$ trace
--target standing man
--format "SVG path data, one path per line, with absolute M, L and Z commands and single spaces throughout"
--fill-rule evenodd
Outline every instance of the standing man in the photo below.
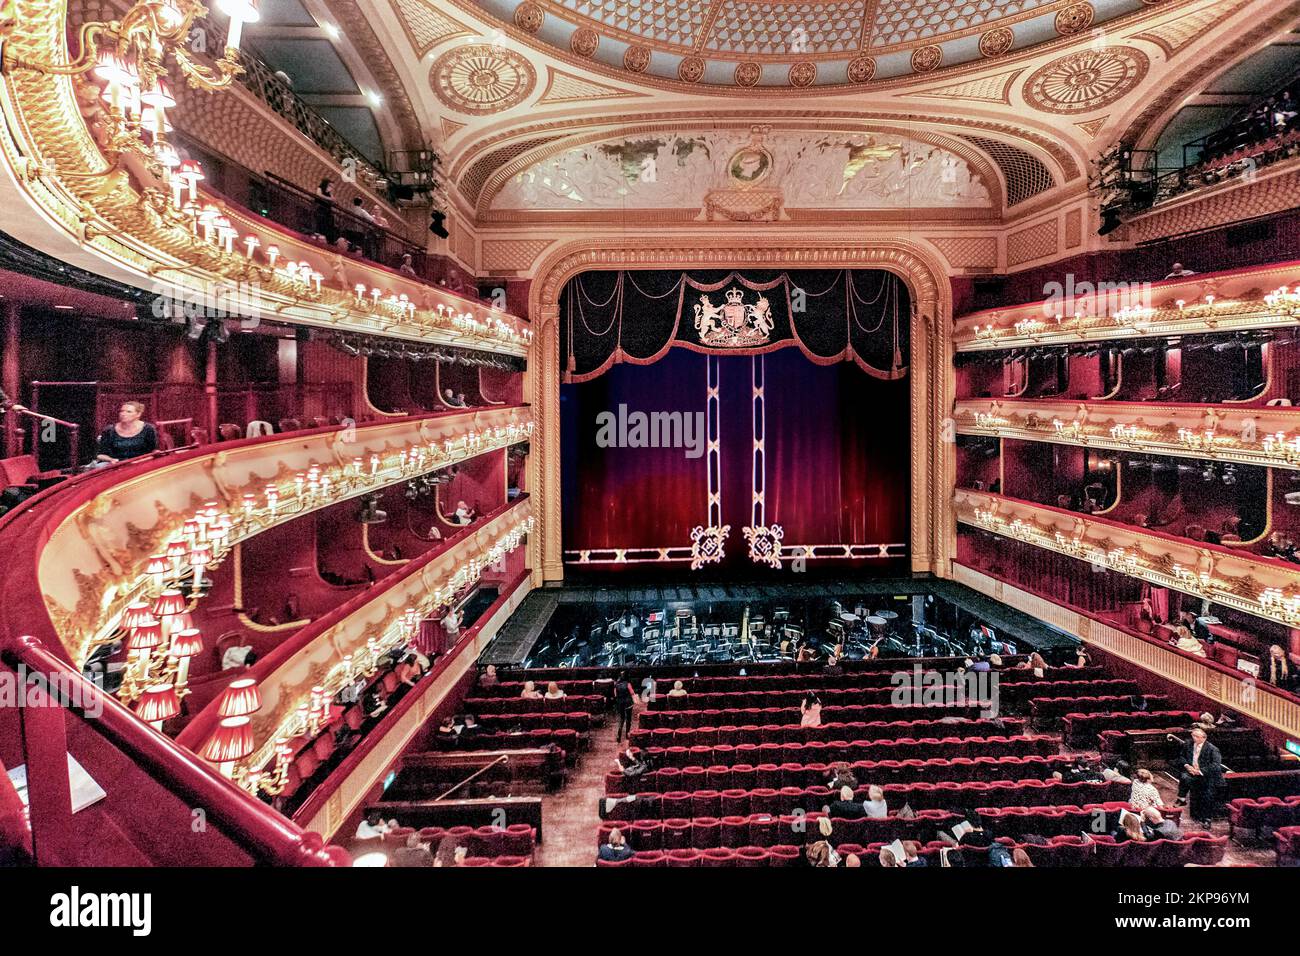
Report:
M 1194 819 L 1208 827 L 1217 793 L 1222 780 L 1223 770 L 1219 748 L 1208 741 L 1206 731 L 1198 725 L 1191 732 L 1191 741 L 1183 746 L 1182 771 L 1179 778 L 1178 805 L 1190 802 L 1189 808 Z
M 630 736 L 631 726 L 637 697 L 629 680 L 624 672 L 620 672 L 614 684 L 614 707 L 617 717 L 617 727 L 616 740 L 621 742 L 625 732 Z

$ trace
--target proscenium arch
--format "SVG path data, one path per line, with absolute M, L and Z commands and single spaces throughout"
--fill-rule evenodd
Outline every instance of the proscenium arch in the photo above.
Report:
M 942 260 L 921 244 L 898 238 L 865 238 L 859 243 L 791 239 L 756 240 L 721 237 L 711 246 L 700 239 L 673 245 L 661 239 L 622 239 L 568 242 L 547 254 L 537 265 L 530 291 L 529 311 L 535 330 L 529 354 L 525 389 L 537 423 L 529 458 L 529 491 L 533 497 L 536 526 L 528 545 L 534 585 L 563 579 L 561 506 L 559 296 L 567 281 L 584 272 L 626 269 L 883 269 L 905 281 L 912 296 L 910 375 L 910 557 L 912 570 L 948 577 L 955 546 L 955 531 L 950 490 L 956 477 L 951 428 L 946 427 L 954 392 L 952 364 L 952 293 Z

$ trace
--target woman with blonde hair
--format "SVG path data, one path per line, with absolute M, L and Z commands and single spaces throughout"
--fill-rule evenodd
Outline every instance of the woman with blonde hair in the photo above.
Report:
M 1136 811 L 1140 812 L 1149 807 L 1159 807 L 1162 801 L 1159 793 L 1154 784 L 1154 776 L 1150 770 L 1143 768 L 1137 771 L 1134 778 L 1129 799 L 1129 805 Z
M 1269 673 L 1268 682 L 1273 685 L 1288 689 L 1291 683 L 1291 675 L 1286 651 L 1279 644 L 1270 645 L 1268 657 Z
M 543 695 L 537 690 L 533 681 L 526 681 L 520 695 L 521 699 L 532 700 L 541 699 Z
M 1116 834 L 1116 840 L 1122 842 L 1128 840 L 1139 842 L 1146 842 L 1146 837 L 1142 829 L 1140 817 L 1132 813 L 1122 813 L 1120 827 Z
M 557 682 L 551 681 L 548 685 L 544 698 L 550 700 L 554 700 L 563 699 L 566 695 L 565 691 L 561 690 Z

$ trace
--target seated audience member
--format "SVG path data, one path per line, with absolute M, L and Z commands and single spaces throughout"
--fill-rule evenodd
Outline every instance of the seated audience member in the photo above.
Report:
M 530 700 L 542 699 L 543 694 L 537 690 L 533 681 L 526 681 L 520 695 L 520 698 Z
M 800 727 L 821 727 L 821 712 L 822 706 L 819 698 L 816 693 L 809 691 L 801 701 L 801 716 Z
M 452 390 L 449 388 L 444 390 L 443 397 L 444 403 L 452 407 L 457 407 L 455 396 Z
M 158 449 L 158 439 L 153 425 L 142 420 L 145 407 L 143 403 L 136 401 L 127 401 L 120 406 L 117 422 L 105 429 L 99 436 L 96 462 L 106 464 L 129 459 L 152 453 Z
M 841 859 L 830 841 L 833 831 L 832 821 L 826 817 L 821 817 L 817 820 L 819 839 L 807 847 L 806 854 L 807 861 L 810 866 L 818 868 L 836 868 L 840 865 Z
M 455 838 L 447 835 L 440 843 L 438 848 L 433 857 L 433 867 L 457 867 L 462 866 L 467 855 L 467 847 L 456 845 Z
M 488 664 L 479 680 L 480 687 L 493 687 L 499 685 L 499 680 L 495 665 Z
M 675 680 L 672 688 L 666 695 L 671 698 L 681 698 L 687 696 L 687 692 L 684 688 L 683 680 Z
M 378 716 L 386 711 L 388 706 L 379 687 L 375 687 L 366 693 L 363 704 L 363 708 L 368 716 L 372 718 Z
M 1122 813 L 1117 827 L 1113 834 L 1114 838 L 1117 842 L 1133 841 L 1138 842 L 1147 842 L 1147 837 L 1141 825 L 1141 819 L 1138 815 L 1131 813 Z
M 1201 641 L 1195 637 L 1191 630 L 1184 624 L 1180 624 L 1175 627 L 1175 647 L 1181 651 L 1200 657 L 1206 657 L 1207 653 Z
M 629 741 L 627 747 L 616 756 L 616 767 L 626 777 L 637 777 L 646 772 L 649 768 L 639 748 L 634 747 Z
M 856 790 L 858 782 L 848 763 L 840 762 L 833 765 L 832 772 L 827 784 L 828 788 L 833 792 L 845 787 Z
M 883 819 L 888 817 L 888 809 L 882 788 L 872 784 L 868 789 L 868 795 L 867 800 L 863 802 L 862 807 L 866 817 L 872 819 Z
M 456 729 L 453 715 L 449 715 L 443 719 L 436 731 L 436 736 L 439 740 L 450 743 L 456 742 L 459 736 Z
M 1150 770 L 1144 768 L 1138 770 L 1132 783 L 1132 787 L 1128 802 L 1133 809 L 1140 812 L 1150 807 L 1157 807 L 1161 805 L 1161 797 L 1154 783 L 1154 776 Z
M 849 853 L 845 858 L 843 864 L 844 868 L 861 868 L 861 861 L 857 854 L 853 853 Z
M 888 847 L 882 847 L 879 854 L 879 863 L 881 868 L 895 868 L 906 867 L 906 862 L 898 860 L 892 850 Z
M 830 802 L 826 809 L 829 815 L 834 818 L 847 819 L 859 819 L 865 816 L 864 804 L 854 799 L 854 792 L 852 787 L 845 785 L 840 788 L 838 798 Z
M 476 516 L 475 511 L 463 500 L 459 500 L 450 523 L 463 526 L 472 523 Z
M 395 670 L 395 675 L 401 684 L 409 687 L 414 686 L 423 674 L 418 664 L 414 654 L 410 654 L 401 661 Z
M 223 652 L 221 664 L 223 671 L 252 665 L 247 659 L 252 655 L 255 661 L 255 653 L 251 645 L 230 646 Z
M 1023 867 L 1033 868 L 1034 864 L 1025 849 L 1017 847 L 1012 851 L 1011 860 L 1011 866 L 1016 867 L 1025 868 Z
M 905 853 L 904 864 L 907 867 L 924 867 L 928 866 L 928 860 L 919 855 L 920 845 L 917 841 L 908 840 L 901 842 Z
M 1159 809 L 1153 805 L 1141 811 L 1141 825 L 1147 840 L 1163 839 L 1172 840 L 1180 840 L 1183 836 L 1181 829 L 1172 821 L 1165 819 Z
M 418 833 L 412 833 L 407 838 L 405 846 L 397 848 L 391 855 L 391 865 L 395 867 L 432 867 L 434 862 L 432 854 L 428 846 L 420 842 Z
M 396 827 L 396 821 L 384 821 L 379 811 L 373 810 L 368 812 L 360 823 L 356 831 L 355 838 L 359 840 L 375 839 L 381 837 Z
M 973 661 L 970 666 L 971 672 L 988 672 L 992 670 L 992 666 L 989 660 L 985 659 L 982 655 L 978 655 Z
M 544 699 L 551 700 L 555 700 L 564 699 L 567 695 L 559 686 L 557 682 L 552 681 L 548 683 L 547 690 L 544 695 Z
M 1084 668 L 1090 666 L 1090 658 L 1085 648 L 1081 645 L 1076 652 L 1076 660 L 1073 666 L 1077 668 Z
M 628 846 L 620 829 L 615 828 L 610 831 L 608 841 L 598 849 L 598 859 L 616 862 L 630 858 L 635 852 Z
M 1165 277 L 1165 279 L 1171 279 L 1196 275 L 1194 271 L 1186 269 L 1181 263 L 1175 262 L 1172 266 L 1170 271 Z
M 1004 665 L 1000 654 L 994 653 L 989 655 L 988 662 L 991 670 L 1000 670 Z
M 457 392 L 455 397 L 457 406 L 460 407 L 468 407 L 464 393 Z
M 1267 679 L 1270 684 L 1289 691 L 1294 691 L 1298 689 L 1298 682 L 1294 679 L 1286 650 L 1279 645 L 1275 644 L 1270 646 L 1268 657 L 1268 675 Z
M 413 265 L 413 259 L 411 253 L 404 253 L 398 271 L 403 275 L 416 278 L 417 274 Z
M 468 746 L 472 746 L 477 739 L 483 734 L 484 728 L 479 724 L 475 715 L 471 713 L 465 715 L 464 722 L 459 735 L 462 744 Z
M 1039 652 L 1031 652 L 1026 665 L 1031 670 L 1035 677 L 1040 678 L 1044 677 L 1047 666 L 1046 662 Z

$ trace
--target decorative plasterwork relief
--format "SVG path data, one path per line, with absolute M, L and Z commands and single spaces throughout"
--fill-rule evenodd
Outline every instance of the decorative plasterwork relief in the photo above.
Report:
M 498 171 L 483 192 L 483 202 L 497 210 L 700 209 L 718 192 L 764 194 L 780 208 L 839 209 L 993 208 L 998 184 L 987 164 L 974 163 L 979 154 L 960 146 L 944 147 L 928 141 L 938 137 L 877 133 L 847 133 L 774 130 L 762 128 L 673 133 L 638 130 L 618 140 L 545 148 L 546 159 L 524 158 Z M 754 205 L 737 200 L 736 209 Z
M 548 78 L 546 87 L 538 101 L 538 105 L 548 105 L 566 103 L 582 103 L 610 99 L 642 97 L 648 95 L 642 92 L 623 89 L 607 85 L 548 66 Z
M 1151 64 L 1148 57 L 1137 48 L 1109 45 L 1096 49 L 1088 49 L 1059 58 L 1038 69 L 1026 80 L 1023 92 L 1026 102 L 1036 110 L 1058 114 L 1084 113 L 1106 107 L 1132 92 L 1147 74 Z
M 1059 249 L 1057 220 L 1054 218 L 1007 235 L 1007 265 L 1011 267 L 1035 260 L 1055 255 Z
M 503 46 L 487 44 L 469 44 L 450 49 L 436 59 L 430 70 L 430 83 L 438 98 L 449 108 L 466 115 L 483 115 L 509 110 L 522 103 L 536 86 L 536 73 L 527 59 Z
M 393 10 L 418 57 L 423 57 L 436 46 L 450 40 L 468 36 L 477 36 L 476 31 L 449 15 L 445 11 L 420 0 L 389 0 Z

